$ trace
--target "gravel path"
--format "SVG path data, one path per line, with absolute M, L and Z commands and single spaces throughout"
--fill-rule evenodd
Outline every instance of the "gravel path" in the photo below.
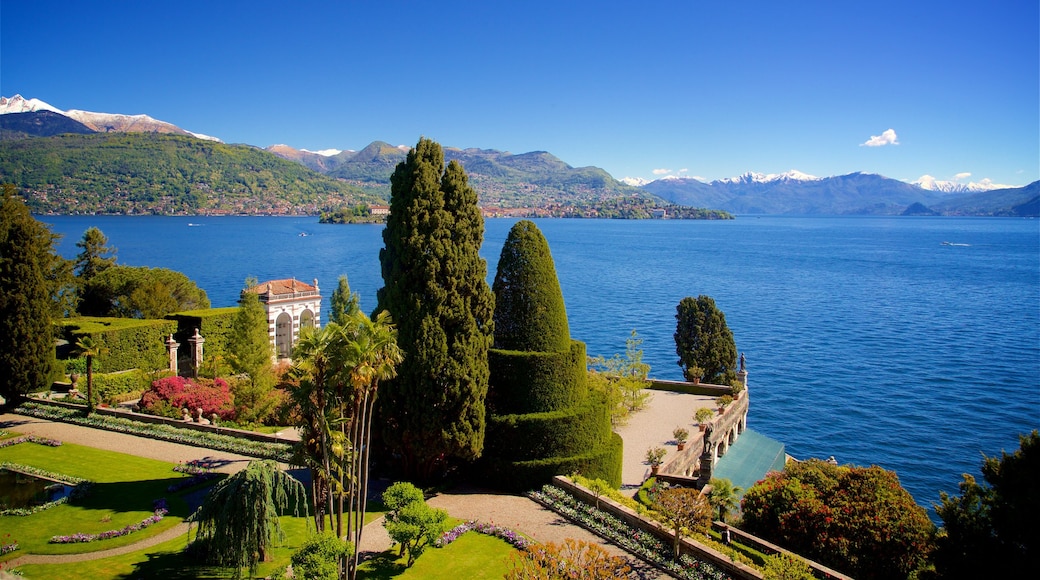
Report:
M 429 501 L 430 505 L 444 509 L 455 518 L 493 523 L 513 529 L 539 542 L 561 543 L 566 537 L 598 544 L 611 553 L 626 558 L 632 567 L 636 578 L 669 578 L 626 552 L 525 497 L 471 489 L 458 489 L 437 495 Z M 0 429 L 46 437 L 77 444 L 175 463 L 204 458 L 219 461 L 217 470 L 229 474 L 244 468 L 251 458 L 239 455 L 19 415 L 3 414 L 0 418 Z M 669 459 L 676 447 L 668 444 L 675 426 L 691 427 L 695 408 L 711 405 L 711 397 L 654 391 L 647 408 L 633 415 L 625 426 L 617 429 L 626 444 L 623 468 L 623 489 L 637 488 L 649 470 L 643 462 L 644 451 L 651 446 L 664 446 L 669 452 Z M 122 548 L 70 555 L 27 555 L 4 563 L 7 569 L 30 563 L 52 564 L 101 559 L 146 549 L 187 533 L 187 524 L 182 523 L 160 534 Z M 360 548 L 362 552 L 378 553 L 389 549 L 391 544 L 380 519 L 366 525 Z

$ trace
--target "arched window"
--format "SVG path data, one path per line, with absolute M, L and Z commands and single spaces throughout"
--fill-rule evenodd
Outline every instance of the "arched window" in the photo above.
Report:
M 301 331 L 306 328 L 313 328 L 315 324 L 314 323 L 315 318 L 313 312 L 310 310 L 304 310 L 300 316 L 300 329 Z
M 292 344 L 292 317 L 286 313 L 282 313 L 276 318 L 275 343 L 277 358 L 289 358 L 291 354 Z

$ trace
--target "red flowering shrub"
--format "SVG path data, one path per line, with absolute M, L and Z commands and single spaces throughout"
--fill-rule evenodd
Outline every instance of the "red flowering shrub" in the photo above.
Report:
M 743 529 L 858 578 L 872 579 L 905 578 L 922 566 L 930 550 L 934 528 L 925 511 L 900 484 L 895 473 L 876 466 L 867 467 L 831 465 L 824 461 L 810 460 L 786 466 L 783 472 L 772 473 L 747 491 L 742 501 Z
M 228 384 L 222 379 L 191 379 L 175 376 L 161 379 L 153 382 L 150 389 L 143 394 L 140 403 L 144 409 L 159 414 L 168 415 L 170 410 L 179 413 L 179 409 L 187 409 L 193 414 L 201 407 L 206 418 L 215 413 L 223 420 L 233 420 L 235 415 L 232 395 Z

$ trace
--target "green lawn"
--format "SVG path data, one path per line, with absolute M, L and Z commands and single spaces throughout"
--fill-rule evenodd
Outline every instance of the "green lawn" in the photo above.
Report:
M 48 471 L 91 480 L 95 483 L 87 497 L 68 504 L 60 505 L 30 516 L 0 516 L 0 528 L 21 546 L 20 550 L 1 559 L 7 560 L 22 554 L 64 554 L 97 551 L 130 544 L 164 531 L 182 521 L 188 514 L 188 506 L 182 498 L 167 491 L 169 485 L 188 476 L 172 471 L 173 464 L 70 444 L 52 447 L 29 443 L 22 444 L 0 449 L 0 460 L 30 466 Z M 68 535 L 81 532 L 93 534 L 125 527 L 142 521 L 153 514 L 153 500 L 166 497 L 170 513 L 161 522 L 130 535 L 96 542 L 72 544 L 51 544 L 47 542 L 53 535 Z
M 99 551 L 131 544 L 159 533 L 181 522 L 188 514 L 188 505 L 179 495 L 166 492 L 170 484 L 188 476 L 172 471 L 173 464 L 71 444 L 53 447 L 24 443 L 0 449 L 0 460 L 91 480 L 96 484 L 87 498 L 72 505 L 65 504 L 30 516 L 0 516 L 0 527 L 5 538 L 20 543 L 20 550 L 0 558 L 0 569 L 5 569 L 4 562 L 28 554 L 69 554 Z M 429 548 L 410 569 L 404 567 L 405 560 L 389 552 L 364 564 L 360 577 L 372 580 L 391 578 L 424 579 L 501 578 L 508 569 L 508 556 L 515 549 L 503 540 L 470 531 L 444 549 Z M 188 538 L 180 537 L 152 547 L 120 556 L 84 562 L 46 565 L 28 564 L 17 568 L 27 578 L 79 579 L 84 578 L 110 579 L 151 578 L 185 579 L 194 578 L 232 578 L 230 570 L 198 565 L 183 553 Z M 163 521 L 146 529 L 120 538 L 80 544 L 48 544 L 49 537 L 79 532 L 97 533 L 139 522 L 150 516 L 152 500 L 166 497 L 171 512 Z M 258 571 L 259 578 L 272 575 L 288 566 L 291 553 L 300 547 L 313 526 L 309 518 L 284 517 L 280 520 L 287 537 Z M 382 514 L 383 506 L 376 502 L 364 518 L 368 523 Z

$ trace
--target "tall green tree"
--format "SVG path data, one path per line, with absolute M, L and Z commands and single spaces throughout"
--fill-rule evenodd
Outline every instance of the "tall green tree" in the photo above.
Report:
M 75 246 L 81 249 L 74 262 L 74 273 L 82 282 L 86 282 L 110 267 L 116 265 L 116 257 L 117 249 L 108 245 L 109 240 L 98 227 L 90 227 L 85 231 L 81 240 Z
M 248 377 L 248 381 L 236 381 L 233 385 L 236 409 L 241 419 L 252 421 L 260 419 L 269 411 L 273 403 L 269 396 L 274 386 L 275 380 L 272 368 L 272 348 L 269 335 L 269 327 L 267 315 L 257 293 L 247 288 L 241 293 L 240 307 L 233 318 L 227 347 L 231 366 L 236 373 L 245 373 Z
M 199 526 L 196 541 L 202 545 L 209 563 L 234 569 L 236 578 L 240 577 L 242 568 L 248 568 L 250 575 L 254 575 L 259 562 L 265 561 L 271 549 L 285 537 L 279 522 L 279 516 L 292 514 L 297 516 L 306 511 L 306 491 L 301 483 L 279 469 L 276 461 L 251 461 L 245 469 L 217 483 L 207 495 L 193 517 Z
M 1040 500 L 1036 492 L 1036 479 L 1040 471 L 1040 432 L 1034 430 L 1028 435 L 1019 435 L 1020 448 L 1011 454 L 1002 452 L 1000 457 L 985 457 L 981 468 L 986 484 L 979 484 L 971 475 L 965 474 L 959 487 L 961 496 L 951 496 L 944 492 L 940 493 L 941 503 L 934 508 L 943 522 L 937 538 L 933 562 L 940 577 L 1013 577 L 1025 570 L 1036 569 L 1040 548 L 1040 535 L 1036 524 L 1040 519 Z
M 342 325 L 347 324 L 349 318 L 358 312 L 359 308 L 360 297 L 357 292 L 352 292 L 346 275 L 340 275 L 337 287 L 333 292 L 331 296 L 330 303 L 331 309 L 329 317 L 329 321 Z
M 76 343 L 76 351 L 78 355 L 86 358 L 87 394 L 87 414 L 94 413 L 96 403 L 93 388 L 93 365 L 94 359 L 108 352 L 109 350 L 91 336 L 87 335 L 80 338 Z
M 675 339 L 678 362 L 687 380 L 700 379 L 710 383 L 727 385 L 736 378 L 737 352 L 733 335 L 726 323 L 724 314 L 716 306 L 715 302 L 711 297 L 700 295 L 696 298 L 684 297 L 677 306 Z
M 387 383 L 381 401 L 383 440 L 410 479 L 428 481 L 455 462 L 477 459 L 482 453 L 485 430 L 485 401 L 488 385 L 488 350 L 492 341 L 494 298 L 487 284 L 487 262 L 479 255 L 484 229 L 476 192 L 469 186 L 463 167 L 454 161 L 444 168 L 443 150 L 437 143 L 423 137 L 391 176 L 390 214 L 383 235 L 385 246 L 379 253 L 384 287 L 378 291 L 378 310 L 387 310 L 399 326 L 399 343 L 405 355 L 396 379 Z
M 0 318 L 5 326 L 0 339 L 0 396 L 9 404 L 16 404 L 25 394 L 47 388 L 54 363 L 54 332 L 52 322 L 58 309 L 59 280 L 56 272 L 62 267 L 63 261 L 57 257 L 54 247 L 57 237 L 43 224 L 34 219 L 13 185 L 4 184 L 0 202 Z

